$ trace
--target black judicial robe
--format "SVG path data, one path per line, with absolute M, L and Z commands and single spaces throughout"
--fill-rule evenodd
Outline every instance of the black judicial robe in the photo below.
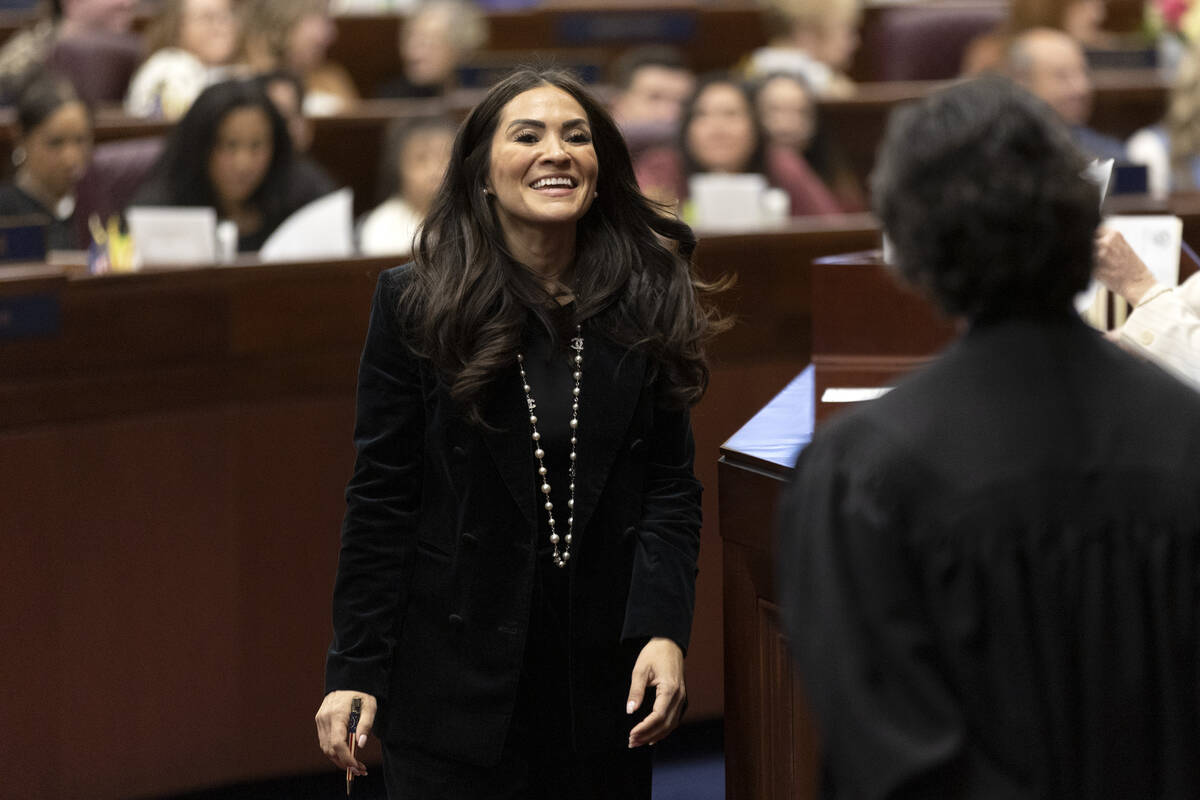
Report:
M 333 603 L 334 637 L 326 661 L 326 688 L 367 691 L 381 700 L 375 730 L 385 741 L 472 764 L 493 765 L 499 760 L 514 710 L 528 644 L 540 550 L 539 517 L 543 516 L 525 398 L 515 357 L 511 369 L 496 380 L 483 409 L 491 431 L 472 426 L 460 415 L 432 364 L 407 350 L 397 304 L 407 268 L 397 268 L 381 273 L 360 366 L 355 434 L 357 461 L 346 491 L 347 506 Z M 701 518 L 700 485 L 693 473 L 694 446 L 688 412 L 660 406 L 645 358 L 589 332 L 585 322 L 574 540 L 567 574 L 566 637 L 571 745 L 583 753 L 625 748 L 631 726 L 650 710 L 628 717 L 624 709 L 635 659 L 649 637 L 670 637 L 686 651 L 692 618 Z M 555 493 L 555 515 L 565 531 L 565 497 Z M 534 397 L 541 406 L 566 401 L 539 389 Z
M 900 384 L 892 393 L 834 420 L 801 455 L 782 507 L 778 574 L 791 644 L 823 737 L 826 798 L 1200 798 L 1200 396 L 1156 367 L 1123 353 L 1072 317 L 1051 321 L 1015 320 L 977 326 L 930 367 Z

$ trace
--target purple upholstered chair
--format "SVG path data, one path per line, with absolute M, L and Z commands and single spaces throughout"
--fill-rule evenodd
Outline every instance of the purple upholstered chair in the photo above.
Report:
M 94 105 L 120 103 L 124 98 L 130 81 L 144 55 L 142 42 L 138 36 L 130 34 L 89 34 L 62 39 L 56 43 L 48 59 L 48 65 L 71 80 L 83 100 Z
M 953 2 L 900 6 L 881 10 L 878 22 L 866 31 L 862 48 L 868 80 L 891 81 L 948 79 L 958 76 L 964 50 L 972 39 L 997 27 L 1006 17 L 1005 3 L 988 0 L 960 0 Z
M 76 223 L 86 242 L 87 221 L 91 214 L 97 214 L 103 222 L 111 215 L 123 212 L 161 154 L 166 140 L 158 137 L 103 142 L 95 147 L 91 164 L 76 190 Z

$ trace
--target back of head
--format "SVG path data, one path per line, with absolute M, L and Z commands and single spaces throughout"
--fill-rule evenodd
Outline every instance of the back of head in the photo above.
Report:
M 1048 107 L 1004 78 L 987 77 L 953 86 L 896 112 L 891 118 L 872 181 L 874 207 L 895 250 L 895 266 L 909 282 L 926 291 L 945 312 L 975 317 L 1043 316 L 1069 313 L 1074 295 L 1086 287 L 1091 271 L 1094 232 L 1099 222 L 1099 190 L 1082 173 L 1087 163 Z

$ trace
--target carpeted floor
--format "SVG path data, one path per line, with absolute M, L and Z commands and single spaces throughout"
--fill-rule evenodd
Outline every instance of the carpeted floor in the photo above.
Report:
M 721 719 L 690 723 L 683 726 L 659 746 L 655 758 L 653 799 L 658 800 L 723 800 L 725 794 L 722 725 Z M 332 771 L 327 773 L 210 789 L 162 798 L 158 800 L 329 800 L 336 797 L 344 797 L 344 777 Z M 355 780 L 353 794 L 354 800 L 386 800 L 381 771 L 376 770 L 365 778 Z

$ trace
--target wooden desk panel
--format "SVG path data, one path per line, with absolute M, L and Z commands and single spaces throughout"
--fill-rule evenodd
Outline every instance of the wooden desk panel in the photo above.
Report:
M 0 570 L 0 631 L 12 645 L 0 657 L 0 671 L 24 691 L 0 710 L 0 726 L 25 731 L 39 707 L 56 709 L 46 722 L 44 746 L 30 749 L 25 769 L 6 779 L 7 788 L 20 797 L 105 798 L 151 795 L 324 769 L 329 765 L 314 746 L 311 717 L 318 703 L 344 483 L 351 467 L 354 381 L 375 275 L 394 260 L 358 259 L 345 262 L 233 267 L 72 280 L 43 267 L 0 282 L 0 298 L 50 292 L 61 304 L 61 331 L 54 337 L 0 342 L 0 530 L 5 534 Z M 807 275 L 811 259 L 844 249 L 870 247 L 877 234 L 866 217 L 842 227 L 801 226 L 770 234 L 703 236 L 699 269 L 707 275 L 736 270 L 740 284 L 719 302 L 744 322 L 714 345 L 711 391 L 694 413 L 699 477 L 707 487 L 697 611 L 688 665 L 692 720 L 723 713 L 722 549 L 717 534 L 716 461 L 720 444 L 806 362 L 809 355 Z

